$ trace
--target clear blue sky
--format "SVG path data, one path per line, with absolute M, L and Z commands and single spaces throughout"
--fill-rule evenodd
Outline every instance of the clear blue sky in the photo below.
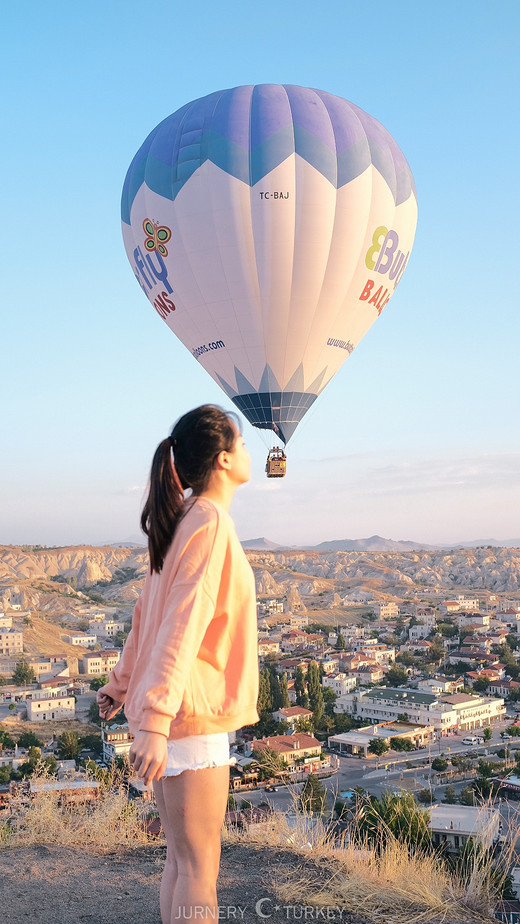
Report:
M 2 336 L 0 542 L 58 544 L 111 541 L 137 535 L 139 512 L 153 450 L 182 411 L 203 402 L 230 403 L 154 312 L 135 281 L 125 255 L 120 232 L 119 202 L 122 183 L 131 158 L 154 125 L 186 102 L 217 89 L 251 83 L 291 83 L 323 89 L 353 101 L 383 123 L 398 141 L 412 168 L 418 189 L 419 219 L 414 251 L 402 282 L 391 303 L 305 419 L 289 447 L 289 473 L 283 482 L 267 482 L 263 473 L 266 449 L 256 430 L 243 425 L 253 460 L 253 480 L 238 493 L 232 509 L 241 539 L 264 535 L 278 542 L 295 544 L 373 535 L 434 542 L 520 536 L 520 460 L 518 413 L 519 298 L 516 280 L 519 199 L 518 48 L 520 5 L 514 0 L 379 4 L 361 2 L 238 2 L 182 4 L 168 0 L 147 5 L 133 0 L 29 3 L 4 7 L 0 50 L 4 142 L 0 151 L 2 183 Z

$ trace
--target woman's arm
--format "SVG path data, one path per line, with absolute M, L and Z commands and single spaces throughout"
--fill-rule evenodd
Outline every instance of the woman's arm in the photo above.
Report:
M 111 672 L 108 683 L 97 691 L 97 701 L 102 719 L 110 720 L 121 708 L 125 699 L 129 680 L 135 663 L 142 603 L 140 596 L 134 609 L 132 620 L 132 627 L 124 645 L 120 660 Z
M 151 655 L 146 678 L 146 686 L 140 730 L 168 735 L 171 722 L 176 716 L 181 705 L 192 664 L 196 657 L 207 629 L 213 617 L 225 559 L 228 537 L 227 525 L 217 511 L 215 517 L 196 531 L 185 545 L 167 596 L 160 626 Z

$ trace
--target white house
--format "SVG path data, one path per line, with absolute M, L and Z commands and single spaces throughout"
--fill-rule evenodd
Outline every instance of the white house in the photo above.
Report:
M 352 691 L 356 688 L 357 680 L 355 676 L 347 676 L 346 673 L 341 672 L 330 676 L 324 676 L 322 682 L 322 687 L 329 687 L 339 696 Z
M 41 722 L 53 720 L 63 720 L 74 719 L 75 715 L 75 699 L 66 695 L 56 695 L 43 697 L 26 701 L 27 715 L 28 722 Z
M 128 727 L 127 723 L 120 725 L 113 725 L 102 728 L 103 756 L 105 763 L 109 764 L 117 757 L 127 757 L 134 738 Z

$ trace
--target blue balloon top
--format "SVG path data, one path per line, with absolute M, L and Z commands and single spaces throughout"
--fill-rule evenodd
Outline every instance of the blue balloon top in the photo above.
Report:
M 408 163 L 391 135 L 379 122 L 350 102 L 323 91 L 290 85 L 262 84 L 218 91 L 189 103 L 165 119 L 151 132 L 132 161 L 124 183 L 121 208 L 123 222 L 129 224 L 132 203 L 143 182 L 153 191 L 172 201 L 200 165 L 207 160 L 252 187 L 293 153 L 297 153 L 338 188 L 360 175 L 371 164 L 381 173 L 392 193 L 396 205 L 406 200 L 415 187 Z

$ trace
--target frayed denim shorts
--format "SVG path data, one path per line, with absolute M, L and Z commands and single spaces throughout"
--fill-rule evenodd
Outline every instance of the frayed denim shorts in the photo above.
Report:
M 173 740 L 168 740 L 167 744 L 168 750 L 168 757 L 164 777 L 175 776 L 186 770 L 193 770 L 210 767 L 229 766 L 236 763 L 236 757 L 230 757 L 229 737 L 227 732 L 195 735 Z

